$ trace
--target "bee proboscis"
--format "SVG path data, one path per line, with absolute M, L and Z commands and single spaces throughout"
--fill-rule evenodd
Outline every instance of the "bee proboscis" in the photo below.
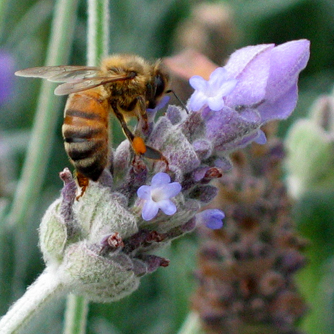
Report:
M 130 142 L 135 154 L 145 156 L 151 159 L 167 161 L 160 151 L 146 145 L 140 136 L 135 136 L 130 130 L 127 125 L 126 119 L 135 116 L 142 125 L 143 129 L 147 128 L 147 108 L 154 108 L 168 90 L 169 77 L 160 60 L 150 63 L 135 55 L 111 55 L 102 61 L 100 67 L 84 66 L 50 66 L 30 68 L 18 71 L 14 74 L 19 76 L 43 78 L 53 82 L 63 82 L 55 90 L 55 95 L 69 95 L 64 112 L 64 121 L 62 130 L 66 151 L 77 172 L 79 183 L 81 177 L 97 181 L 103 170 L 107 167 L 109 159 L 109 112 L 113 112 L 119 121 L 124 133 Z M 82 184 L 87 184 L 87 180 L 83 180 Z

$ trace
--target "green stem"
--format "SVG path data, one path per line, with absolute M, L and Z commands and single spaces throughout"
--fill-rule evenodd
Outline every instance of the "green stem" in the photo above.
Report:
M 88 301 L 83 297 L 70 294 L 67 298 L 66 312 L 65 317 L 65 323 L 64 334 L 81 334 L 85 333 L 87 315 L 88 311 Z
M 55 87 L 53 83 L 43 81 L 39 98 L 32 131 L 31 138 L 29 143 L 21 177 L 13 199 L 11 210 L 8 216 L 8 223 L 12 226 L 14 225 L 25 226 L 28 220 L 40 193 L 46 171 L 47 164 L 50 156 L 57 119 L 59 112 L 58 107 L 61 100 L 59 97 L 55 97 L 53 91 Z M 57 0 L 55 7 L 55 15 L 53 19 L 51 31 L 50 41 L 46 58 L 46 65 L 57 65 L 66 63 L 69 55 L 70 47 L 72 43 L 78 0 Z
M 199 317 L 197 313 L 193 312 L 189 313 L 182 326 L 178 332 L 178 334 L 204 334 L 204 333 L 201 329 L 201 327 Z
M 88 31 L 87 60 L 87 65 L 92 66 L 97 66 L 103 57 L 105 57 L 108 53 L 109 31 L 109 0 L 88 0 Z
M 23 296 L 12 305 L 7 314 L 2 317 L 0 321 L 0 334 L 13 334 L 18 333 L 24 329 L 31 319 L 35 316 L 52 300 L 65 294 L 67 289 L 65 285 L 60 281 L 58 276 L 46 270 L 39 277 L 27 290 Z
M 98 66 L 101 59 L 106 56 L 108 52 L 109 30 L 109 0 L 88 0 L 88 14 L 87 55 L 87 65 L 92 66 Z M 64 330 L 64 334 L 84 334 L 87 314 L 88 310 L 88 301 L 86 301 L 84 297 L 72 295 L 67 296 L 67 303 Z
M 0 0 L 0 44 L 2 41 L 2 39 L 4 35 L 4 29 L 5 19 L 7 11 L 8 5 L 8 0 Z

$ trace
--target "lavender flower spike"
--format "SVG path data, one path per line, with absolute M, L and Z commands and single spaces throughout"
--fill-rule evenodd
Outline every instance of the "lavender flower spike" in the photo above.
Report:
M 159 172 L 153 177 L 151 182 L 151 186 L 144 185 L 139 188 L 137 192 L 138 197 L 145 200 L 144 205 L 142 211 L 142 218 L 147 221 L 151 220 L 158 214 L 159 208 L 167 215 L 173 215 L 176 211 L 176 207 L 174 203 L 169 198 L 175 197 L 181 190 L 181 186 L 178 182 L 174 182 L 170 183 L 171 180 L 169 175 L 165 173 Z
M 190 84 L 196 89 L 188 103 L 188 110 L 173 106 L 168 106 L 166 114 L 154 118 L 156 108 L 150 112 L 148 128 L 141 120 L 137 124 L 135 133 L 142 138 L 148 146 L 160 151 L 169 164 L 135 156 L 128 139 L 113 150 L 110 163 L 99 180 L 90 182 L 81 198 L 76 200 L 79 189 L 69 170 L 64 170 L 61 176 L 65 183 L 61 197 L 52 204 L 44 215 L 39 229 L 40 245 L 47 267 L 46 272 L 51 273 L 66 290 L 96 302 L 112 302 L 130 294 L 138 287 L 142 276 L 168 264 L 168 260 L 153 253 L 202 223 L 212 229 L 220 228 L 225 214 L 219 210 L 204 210 L 219 190 L 211 181 L 219 178 L 232 168 L 231 153 L 255 141 L 263 144 L 266 139 L 260 127 L 270 120 L 286 118 L 293 110 L 297 97 L 297 79 L 300 72 L 306 65 L 309 55 L 309 41 L 303 40 L 286 43 L 276 47 L 272 44 L 252 46 L 241 49 L 233 54 L 225 67 L 216 69 L 207 81 L 198 77 L 193 77 Z M 254 254 L 264 254 L 259 247 L 255 243 Z M 279 307 L 275 322 L 280 321 Z M 246 218 L 246 223 L 255 221 Z M 280 306 L 281 298 L 275 303 Z M 246 212 L 240 211 L 242 217 Z

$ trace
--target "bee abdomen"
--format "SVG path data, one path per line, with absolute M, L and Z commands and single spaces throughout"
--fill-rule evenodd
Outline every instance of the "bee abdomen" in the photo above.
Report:
M 66 132 L 66 126 L 64 126 L 65 149 L 75 168 L 85 176 L 95 181 L 98 179 L 103 170 L 107 166 L 109 151 L 108 147 L 107 134 L 104 136 L 99 136 L 95 137 L 96 129 L 95 129 L 90 133 L 91 137 L 89 136 L 87 131 L 87 136 L 79 134 L 80 135 L 67 134 L 70 133 L 72 129 Z M 103 131 L 97 132 L 98 133 L 105 132 Z
M 98 179 L 108 162 L 109 151 L 108 142 L 108 106 L 106 102 L 98 99 L 98 95 L 89 91 L 71 95 L 66 106 L 65 113 L 65 118 L 63 126 L 63 135 L 65 143 L 65 149 L 70 159 L 76 170 L 88 178 L 94 181 Z
M 69 156 L 73 161 L 77 162 L 84 159 L 89 158 L 95 155 L 99 152 L 104 150 L 105 143 L 101 140 L 95 141 L 82 139 L 85 141 L 79 142 L 69 142 L 65 140 L 65 144 L 66 150 Z

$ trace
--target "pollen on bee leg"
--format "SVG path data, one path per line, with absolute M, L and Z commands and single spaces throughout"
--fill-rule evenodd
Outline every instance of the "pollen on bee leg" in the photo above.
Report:
M 139 155 L 143 155 L 145 153 L 147 149 L 143 139 L 140 137 L 134 137 L 133 142 L 132 140 L 132 145 L 135 152 L 135 153 Z

